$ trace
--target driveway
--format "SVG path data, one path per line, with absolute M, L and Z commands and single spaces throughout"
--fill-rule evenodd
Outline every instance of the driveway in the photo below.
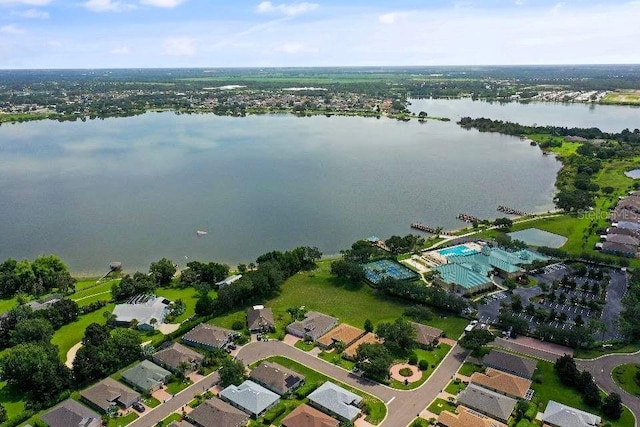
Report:
M 420 387 L 414 390 L 408 391 L 397 390 L 363 378 L 279 341 L 251 343 L 242 348 L 237 357 L 247 365 L 264 358 L 277 355 L 287 357 L 324 374 L 377 397 L 386 403 L 388 411 L 387 417 L 384 421 L 384 425 L 395 427 L 407 426 L 446 386 L 462 364 L 469 352 L 456 344 L 425 383 Z

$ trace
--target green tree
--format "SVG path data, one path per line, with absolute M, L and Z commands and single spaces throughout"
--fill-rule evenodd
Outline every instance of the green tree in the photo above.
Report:
M 364 323 L 364 328 L 365 332 L 369 332 L 369 333 L 374 331 L 374 327 L 373 323 L 370 319 L 366 319 Z
M 474 329 L 465 334 L 459 342 L 460 345 L 465 348 L 476 352 L 485 345 L 492 341 L 495 337 L 491 332 L 485 329 Z
M 28 343 L 39 343 L 43 344 L 51 342 L 54 332 L 53 328 L 50 322 L 41 318 L 24 319 L 15 325 L 15 330 L 11 331 L 11 344 L 14 345 Z
M 385 381 L 388 377 L 390 367 L 393 362 L 393 357 L 389 351 L 384 345 L 378 344 L 365 343 L 359 346 L 356 351 L 356 361 L 358 368 L 362 370 L 365 376 L 380 381 Z
M 151 264 L 149 271 L 158 285 L 161 286 L 166 286 L 170 284 L 176 272 L 176 268 L 173 262 L 166 258 L 163 258 L 158 261 Z
M 494 222 L 494 226 L 501 228 L 507 229 L 511 228 L 513 224 L 512 220 L 506 217 L 501 217 L 503 218 L 497 218 Z
M 567 386 L 574 387 L 578 385 L 579 379 L 580 374 L 577 368 L 575 361 L 571 355 L 565 354 L 556 360 L 554 368 L 561 382 Z
M 384 345 L 393 355 L 404 355 L 409 353 L 415 346 L 416 330 L 410 322 L 403 318 L 398 318 L 392 323 L 379 323 L 376 331 L 378 336 L 384 339 Z
M 91 345 L 97 347 L 103 346 L 107 342 L 111 336 L 109 328 L 105 325 L 101 325 L 97 323 L 92 323 L 87 326 L 82 341 L 82 345 Z
M 243 363 L 239 360 L 233 360 L 226 358 L 222 363 L 222 365 L 219 371 L 220 378 L 220 382 L 222 387 L 226 387 L 230 385 L 240 385 L 246 378 L 245 368 Z
M 618 420 L 622 414 L 623 410 L 621 399 L 620 395 L 616 393 L 612 393 L 604 398 L 602 406 L 602 410 L 605 415 L 606 416 L 611 419 Z
M 8 418 L 6 409 L 4 405 L 0 404 L 0 423 L 2 423 L 6 422 Z

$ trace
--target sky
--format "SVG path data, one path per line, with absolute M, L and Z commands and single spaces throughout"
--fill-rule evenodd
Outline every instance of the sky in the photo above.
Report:
M 562 1 L 532 0 L 310 0 L 299 1 L 277 0 L 0 0 L 0 68 L 112 68 L 213 67 L 471 65 L 580 64 L 640 64 L 640 0 L 570 0 Z

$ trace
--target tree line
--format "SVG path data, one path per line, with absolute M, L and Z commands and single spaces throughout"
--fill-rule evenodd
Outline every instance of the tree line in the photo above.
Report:
M 74 292 L 76 281 L 71 276 L 65 264 L 56 255 L 44 255 L 37 258 L 32 262 L 26 259 L 20 261 L 10 258 L 4 261 L 0 266 L 0 298 L 9 298 L 14 296 L 19 293 L 23 293 L 38 296 L 57 289 L 60 293 Z

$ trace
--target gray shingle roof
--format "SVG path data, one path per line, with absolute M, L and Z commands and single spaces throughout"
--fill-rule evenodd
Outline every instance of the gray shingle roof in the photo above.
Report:
M 561 427 L 589 427 L 596 426 L 600 423 L 601 419 L 600 417 L 569 406 L 566 406 L 554 401 L 549 401 L 543 415 L 543 421 L 554 426 Z
M 434 327 L 414 322 L 410 322 L 416 331 L 416 342 L 423 345 L 429 345 L 442 336 L 443 332 L 442 330 Z
M 304 376 L 282 366 L 276 363 L 268 362 L 263 362 L 251 371 L 250 379 L 264 386 L 274 392 L 282 395 L 290 391 L 299 385 L 304 381 Z
M 249 330 L 271 329 L 275 328 L 275 323 L 273 313 L 271 308 L 264 308 L 260 309 L 249 309 L 247 313 L 247 321 Z
M 230 340 L 234 336 L 238 334 L 234 331 L 203 323 L 197 326 L 192 329 L 182 337 L 183 342 L 199 346 L 208 347 L 221 347 Z
M 526 378 L 531 379 L 537 366 L 537 362 L 533 359 L 522 357 L 507 353 L 495 350 L 491 350 L 490 353 L 485 356 L 483 360 L 484 365 L 509 373 L 511 373 Z
M 200 427 L 237 427 L 243 425 L 248 418 L 247 414 L 225 402 L 219 399 L 215 398 L 207 400 L 194 409 L 188 416 L 190 420 Z
M 39 417 L 51 427 L 98 427 L 102 425 L 102 421 L 100 415 L 94 411 L 76 401 L 71 399 L 67 399 L 59 405 L 54 408 L 43 415 Z
M 155 362 L 165 365 L 170 369 L 176 370 L 181 363 L 200 364 L 204 358 L 203 355 L 179 343 L 174 343 L 170 346 L 157 352 L 152 356 Z
M 106 412 L 110 407 L 118 403 L 125 407 L 129 407 L 140 398 L 140 394 L 113 379 L 109 377 L 84 390 L 80 393 L 82 397 L 96 406 Z
M 279 395 L 252 381 L 247 380 L 238 386 L 231 385 L 220 392 L 219 396 L 225 400 L 244 410 L 251 415 L 257 416 L 270 407 L 279 400 Z
M 310 402 L 339 416 L 352 421 L 360 414 L 360 408 L 356 406 L 359 405 L 362 399 L 361 397 L 330 382 L 326 382 L 308 396 Z
M 458 395 L 458 403 L 502 421 L 508 420 L 516 405 L 517 401 L 514 399 L 483 388 L 473 384 L 471 384 Z
M 144 360 L 122 374 L 122 379 L 137 388 L 146 392 L 158 388 L 171 373 L 167 370 L 147 360 Z
M 337 319 L 334 317 L 322 314 L 322 313 L 310 311 L 306 315 L 304 320 L 291 323 L 287 328 L 287 332 L 288 332 L 299 337 L 309 336 L 312 340 L 316 340 L 337 325 Z

